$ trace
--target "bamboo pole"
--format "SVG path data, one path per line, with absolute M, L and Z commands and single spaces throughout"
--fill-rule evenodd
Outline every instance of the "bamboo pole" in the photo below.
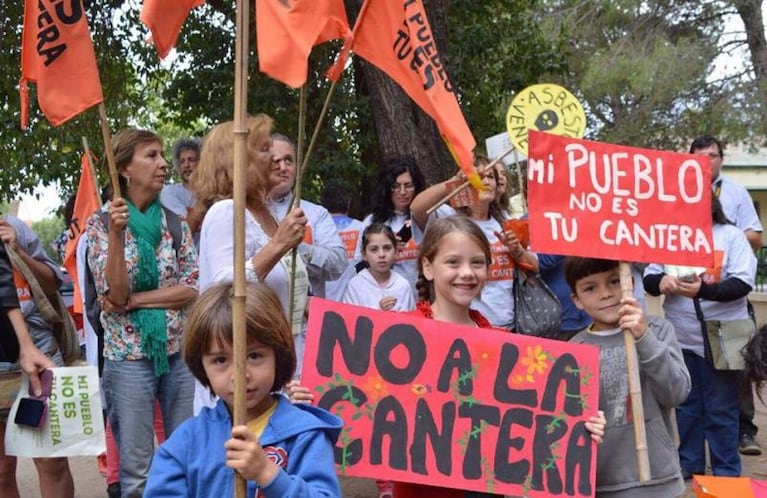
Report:
M 526 190 L 524 186 L 524 177 L 517 150 L 514 148 L 514 157 L 515 167 L 517 172 L 518 186 L 522 204 L 522 210 L 524 214 L 528 212 L 526 197 Z
M 104 102 L 102 101 L 98 106 L 100 126 L 104 143 L 105 155 L 106 156 L 110 180 L 113 191 L 113 198 L 122 197 L 122 196 L 114 154 L 111 143 L 111 135 L 109 127 Z
M 245 313 L 246 309 L 245 248 L 245 221 L 248 157 L 247 142 L 249 131 L 247 124 L 247 81 L 249 38 L 249 0 L 236 0 L 236 24 L 234 92 L 234 160 L 233 191 L 234 219 L 234 247 L 233 262 L 234 268 L 232 309 L 233 331 L 233 359 L 235 371 L 233 399 L 233 425 L 242 425 L 246 424 L 246 380 L 245 375 L 247 346 Z M 235 471 L 234 498 L 246 498 L 246 481 L 242 475 Z
M 302 186 L 302 177 L 301 173 L 302 169 L 301 160 L 303 147 L 306 116 L 306 100 L 307 96 L 306 87 L 306 83 L 300 88 L 298 131 L 296 150 L 296 162 L 297 168 L 294 189 L 291 201 L 288 207 L 288 214 L 296 204 L 300 207 L 300 202 Z M 292 326 L 295 309 L 295 289 L 296 267 L 298 252 L 298 245 L 291 250 L 291 262 L 289 284 L 289 312 L 288 316 Z
M 462 190 L 470 185 L 470 182 L 467 180 L 462 184 L 442 198 L 434 205 L 427 210 L 427 216 L 432 214 L 436 210 L 455 196 Z M 486 171 L 493 167 L 510 153 L 515 150 L 513 144 L 509 149 L 504 152 L 498 157 L 488 164 L 485 168 Z
M 630 331 L 623 330 L 624 338 L 632 412 L 639 478 L 640 483 L 648 482 L 651 477 L 645 425 L 645 419 L 643 407 L 641 382 L 640 380 L 638 360 L 634 337 Z M 630 263 L 626 262 L 619 262 L 619 268 L 622 298 L 633 297 L 633 284 Z
M 101 194 L 98 189 L 98 176 L 91 160 L 91 155 L 92 153 L 89 147 L 87 138 L 84 135 L 82 138 L 82 142 L 85 155 L 87 167 L 88 167 L 93 178 L 96 179 L 96 197 L 98 202 L 99 208 L 102 206 Z

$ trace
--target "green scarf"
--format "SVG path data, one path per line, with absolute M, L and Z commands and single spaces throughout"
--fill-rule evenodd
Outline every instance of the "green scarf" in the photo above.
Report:
M 162 209 L 159 200 L 155 199 L 142 213 L 132 202 L 127 201 L 130 215 L 128 225 L 136 240 L 138 251 L 135 285 L 135 291 L 147 291 L 157 289 L 159 285 L 159 271 L 157 262 L 156 251 L 162 237 Z M 142 349 L 149 359 L 153 360 L 155 373 L 158 377 L 169 371 L 167 352 L 167 334 L 165 309 L 158 309 L 138 308 L 128 314 L 135 325 L 141 340 Z

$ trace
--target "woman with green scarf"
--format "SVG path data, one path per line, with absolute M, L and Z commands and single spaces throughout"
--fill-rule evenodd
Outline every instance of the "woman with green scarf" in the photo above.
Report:
M 91 269 L 102 309 L 101 322 L 104 328 L 104 351 L 103 386 L 109 420 L 119 449 L 121 496 L 142 496 L 154 448 L 153 412 L 155 400 L 159 400 L 167 437 L 186 419 L 192 416 L 194 380 L 180 356 L 181 336 L 187 308 L 196 299 L 198 282 L 197 255 L 190 230 L 185 220 L 181 219 L 182 239 L 176 250 L 167 219 L 172 214 L 161 206 L 159 199 L 169 168 L 162 154 L 162 140 L 153 131 L 126 129 L 115 135 L 112 142 L 123 198 L 115 198 L 104 208 L 110 214 L 107 227 L 98 215 L 91 216 L 87 227 L 88 247 L 87 262 Z

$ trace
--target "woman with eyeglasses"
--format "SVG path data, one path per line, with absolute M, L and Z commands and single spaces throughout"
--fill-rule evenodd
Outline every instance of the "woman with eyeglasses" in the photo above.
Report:
M 412 157 L 403 156 L 387 160 L 377 179 L 373 212 L 364 219 L 362 230 L 373 223 L 382 223 L 389 226 L 396 235 L 398 242 L 395 263 L 392 269 L 406 279 L 411 284 L 414 291 L 418 276 L 417 265 L 418 244 L 422 235 L 420 231 L 412 232 L 410 209 L 410 204 L 417 194 L 424 190 L 425 186 L 423 175 Z M 361 247 L 359 241 L 356 253 L 356 261 L 361 262 Z

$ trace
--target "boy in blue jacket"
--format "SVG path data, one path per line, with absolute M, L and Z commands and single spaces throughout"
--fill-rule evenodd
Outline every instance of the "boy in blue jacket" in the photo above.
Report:
M 292 377 L 296 367 L 296 359 L 291 331 L 276 295 L 263 284 L 248 284 L 246 295 L 247 359 L 246 371 L 248 424 L 232 427 L 234 368 L 232 346 L 232 287 L 231 283 L 212 286 L 203 293 L 193 307 L 184 338 L 184 359 L 195 377 L 221 399 L 214 408 L 206 408 L 197 416 L 183 423 L 156 452 L 150 470 L 144 497 L 194 497 L 233 496 L 233 478 L 235 470 L 247 479 L 247 497 L 339 497 L 341 492 L 335 469 L 333 447 L 342 427 L 341 419 L 324 410 L 307 405 L 295 405 L 278 393 Z

